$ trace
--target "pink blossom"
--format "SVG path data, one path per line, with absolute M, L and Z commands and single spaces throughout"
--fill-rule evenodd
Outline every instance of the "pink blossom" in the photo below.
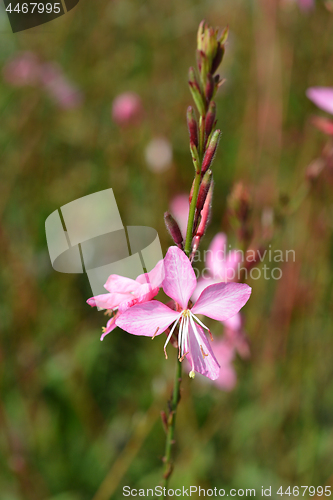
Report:
M 306 11 L 312 10 L 315 6 L 315 4 L 314 0 L 298 0 L 298 3 L 301 10 Z
M 237 382 L 237 377 L 235 369 L 232 363 L 235 357 L 235 351 L 232 345 L 228 340 L 224 339 L 219 339 L 214 346 L 214 351 L 217 359 L 220 365 L 220 373 L 218 378 L 213 382 L 219 389 L 227 391 L 231 391 L 235 386 Z
M 184 194 L 176 195 L 171 202 L 170 207 L 170 211 L 176 220 L 183 236 L 185 239 L 187 228 L 187 224 L 189 212 L 189 199 L 188 195 Z
M 246 334 L 244 330 L 243 319 L 241 313 L 239 313 L 234 316 L 223 322 L 225 329 L 225 336 L 229 344 L 233 349 L 237 351 L 240 356 L 245 359 L 249 358 L 250 354 L 250 349 L 248 339 Z
M 81 92 L 65 77 L 60 66 L 55 63 L 46 63 L 41 66 L 41 84 L 52 99 L 62 108 L 67 109 L 76 107 L 81 104 L 83 97 Z
M 37 56 L 31 52 L 27 51 L 18 54 L 12 59 L 8 61 L 5 65 L 3 69 L 3 75 L 6 82 L 13 86 L 17 86 L 34 85 L 38 84 L 40 75 L 40 65 Z
M 140 122 L 143 112 L 143 108 L 141 100 L 138 94 L 131 92 L 125 92 L 118 95 L 114 100 L 112 106 L 112 118 L 116 124 L 121 125 L 126 125 Z
M 116 319 L 125 311 L 134 305 L 146 302 L 151 300 L 156 296 L 158 292 L 164 277 L 164 272 L 163 259 L 156 264 L 152 271 L 138 276 L 135 280 L 114 274 L 110 275 L 104 287 L 108 290 L 109 294 L 102 294 L 88 299 L 87 302 L 90 306 L 105 309 L 116 314 L 107 322 L 106 328 L 103 328 L 103 333 L 100 340 L 103 340 L 106 335 L 116 328 Z
M 206 267 L 204 271 L 204 276 L 198 280 L 197 286 L 193 294 L 193 299 L 196 300 L 204 288 L 209 285 L 221 282 L 229 282 L 235 280 L 236 271 L 241 260 L 241 252 L 234 250 L 226 253 L 227 239 L 226 235 L 223 233 L 217 233 L 213 239 L 206 254 L 207 256 Z
M 218 321 L 224 321 L 238 313 L 248 300 L 252 290 L 247 284 L 229 283 L 219 283 L 211 285 L 204 289 L 195 304 L 190 309 L 188 304 L 197 284 L 196 277 L 189 260 L 183 252 L 177 247 L 170 247 L 164 260 L 165 277 L 162 283 L 162 287 L 165 293 L 177 303 L 177 311 L 155 300 L 136 305 L 127 310 L 116 319 L 117 326 L 132 334 L 154 337 L 164 332 L 172 325 L 163 349 L 167 358 L 166 348 L 177 325 L 179 324 L 178 344 L 179 348 L 178 356 L 181 361 L 186 357 L 191 365 L 190 377 L 194 377 L 195 371 L 213 380 L 219 378 L 220 366 L 207 339 L 204 329 L 209 330 L 197 316 L 201 314 Z
M 333 114 L 333 87 L 312 87 L 306 90 L 306 94 L 309 99 L 317 106 L 328 113 Z

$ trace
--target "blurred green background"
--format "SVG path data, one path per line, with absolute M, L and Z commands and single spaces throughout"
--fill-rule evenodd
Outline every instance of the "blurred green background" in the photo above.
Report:
M 304 184 L 306 167 L 319 155 L 328 139 L 310 124 L 311 114 L 324 115 L 304 96 L 308 86 L 333 84 L 333 18 L 328 2 L 318 2 L 312 12 L 302 12 L 293 0 L 214 0 L 146 1 L 122 0 L 90 2 L 82 0 L 73 11 L 49 24 L 13 35 L 1 4 L 0 64 L 3 69 L 21 50 L 34 52 L 40 61 L 57 61 L 66 77 L 82 92 L 82 104 L 66 110 L 58 105 L 37 85 L 12 86 L 2 75 L 0 83 L 0 113 L 1 181 L 0 185 L 1 313 L 0 500 L 104 500 L 122 498 L 122 486 L 153 487 L 161 482 L 165 436 L 159 416 L 171 392 L 176 353 L 164 359 L 161 339 L 137 338 L 117 329 L 102 342 L 98 341 L 106 316 L 85 304 L 92 293 L 86 276 L 56 273 L 50 265 L 45 236 L 45 218 L 64 203 L 112 186 L 125 225 L 148 225 L 158 230 L 164 252 L 171 243 L 163 224 L 163 215 L 174 195 L 189 192 L 193 176 L 186 124 L 186 107 L 192 103 L 187 84 L 188 67 L 195 64 L 196 28 L 203 17 L 214 26 L 230 25 L 230 36 L 221 73 L 227 80 L 217 97 L 218 123 L 223 133 L 214 167 L 215 188 L 212 220 L 201 248 L 207 248 L 215 232 L 224 230 L 233 246 L 238 242 L 226 215 L 226 200 L 235 182 L 242 181 L 252 195 L 254 238 L 260 239 L 263 211 L 275 211 L 272 248 L 295 250 L 296 262 L 281 263 L 282 280 L 248 280 L 254 291 L 244 311 L 252 352 L 250 360 L 235 360 L 239 383 L 230 394 L 197 377 L 193 382 L 184 376 L 182 398 L 177 419 L 174 472 L 170 487 L 197 485 L 208 488 L 253 488 L 304 485 L 333 484 L 333 445 L 332 186 L 329 181 L 317 183 L 300 204 L 297 197 Z M 140 123 L 120 127 L 111 118 L 111 106 L 115 97 L 126 90 L 138 93 L 144 110 Z M 172 144 L 173 158 L 170 167 L 158 173 L 147 167 L 145 147 L 155 137 L 164 137 Z M 296 200 L 292 211 L 280 204 L 279 199 Z M 222 334 L 223 326 L 215 324 L 213 333 Z

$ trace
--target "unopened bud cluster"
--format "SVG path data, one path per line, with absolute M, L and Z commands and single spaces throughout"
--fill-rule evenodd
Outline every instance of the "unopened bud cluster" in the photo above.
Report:
M 195 175 L 189 199 L 191 205 L 186 242 L 191 238 L 192 256 L 197 249 L 201 239 L 209 222 L 213 187 L 213 174 L 212 167 L 219 141 L 221 132 L 216 127 L 216 105 L 213 99 L 217 91 L 223 82 L 220 75 L 216 73 L 225 53 L 225 44 L 228 34 L 228 27 L 221 31 L 208 26 L 203 20 L 199 26 L 197 37 L 197 47 L 196 56 L 197 68 L 190 67 L 188 81 L 190 90 L 196 107 L 196 112 L 191 105 L 187 110 L 187 122 L 189 134 L 191 155 L 195 171 Z M 165 223 L 170 234 L 177 246 L 183 249 L 183 238 L 176 222 L 170 213 L 165 213 Z M 187 242 L 185 245 L 185 253 L 190 254 L 189 248 L 186 249 Z
M 196 201 L 196 207 L 192 235 L 194 239 L 192 251 L 196 250 L 203 235 L 209 220 L 213 183 L 212 166 L 219 142 L 221 132 L 216 127 L 216 105 L 213 99 L 218 89 L 223 82 L 218 74 L 215 74 L 223 58 L 226 40 L 228 35 L 228 27 L 221 31 L 211 28 L 203 20 L 199 26 L 197 38 L 197 70 L 191 67 L 189 71 L 189 87 L 199 115 L 198 120 L 191 105 L 187 111 L 187 120 L 190 139 L 190 149 L 196 174 L 201 176 L 201 181 Z M 189 197 L 192 202 L 193 186 Z

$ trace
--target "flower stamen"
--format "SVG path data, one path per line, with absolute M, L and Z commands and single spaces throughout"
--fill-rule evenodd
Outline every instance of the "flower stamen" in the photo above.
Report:
M 202 345 L 200 345 L 200 349 L 203 357 L 203 359 L 209 355 L 205 353 L 203 349 Z
M 153 341 L 156 336 L 159 329 L 159 328 L 158 326 L 152 338 Z

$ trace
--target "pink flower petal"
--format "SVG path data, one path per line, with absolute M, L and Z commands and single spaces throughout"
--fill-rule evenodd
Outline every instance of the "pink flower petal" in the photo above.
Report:
M 119 305 L 119 311 L 123 313 L 129 308 L 134 306 L 134 305 L 143 303 L 151 300 L 158 294 L 159 288 L 152 289 L 150 284 L 144 284 L 146 285 L 141 285 L 139 289 L 135 292 L 134 296 L 131 295 L 129 300 L 123 300 Z
M 198 279 L 197 285 L 192 295 L 191 299 L 195 302 L 199 297 L 204 289 L 213 284 L 219 283 L 222 281 L 220 280 L 214 279 L 210 277 L 203 277 Z
M 150 284 L 152 288 L 161 287 L 163 281 L 165 276 L 164 264 L 164 260 L 162 258 L 156 265 L 149 273 L 145 273 L 138 276 L 135 281 L 141 284 L 143 284 L 150 283 Z
M 209 286 L 203 291 L 198 300 L 192 309 L 192 313 L 197 314 L 202 314 L 219 321 L 224 321 L 238 313 L 248 300 L 251 294 L 251 289 L 247 284 L 231 283 L 220 283 Z
M 140 285 L 137 281 L 121 276 L 115 274 L 111 274 L 107 280 L 104 286 L 110 293 L 125 294 L 131 293 L 138 289 Z
M 196 278 L 190 262 L 188 258 L 184 253 L 184 252 L 177 247 L 174 246 L 169 248 L 164 261 L 166 276 L 162 284 L 163 290 L 169 297 L 173 299 L 185 309 L 187 308 L 189 300 L 197 284 Z
M 333 87 L 310 87 L 306 92 L 307 97 L 317 106 L 327 112 L 333 114 Z
M 201 326 L 194 324 L 197 333 L 196 335 L 190 322 L 188 334 L 189 350 L 190 351 L 187 357 L 191 365 L 193 370 L 215 381 L 219 376 L 220 366 L 215 357 L 204 331 Z
M 116 320 L 117 316 L 111 318 L 110 319 L 107 323 L 105 330 L 104 329 L 102 336 L 101 334 L 100 340 L 103 341 L 104 337 L 112 331 L 117 327 L 116 322 Z
M 117 308 L 119 304 L 123 301 L 130 300 L 133 298 L 131 294 L 125 294 L 110 293 L 106 294 L 102 294 L 91 298 L 87 300 L 88 304 L 93 307 L 98 307 L 104 309 L 112 309 Z
M 116 321 L 117 326 L 118 326 L 129 333 L 136 335 L 151 336 L 158 335 L 164 332 L 170 324 L 179 318 L 180 314 L 179 312 L 175 312 L 165 305 L 156 300 L 137 305 L 132 307 L 122 314 L 119 317 Z

